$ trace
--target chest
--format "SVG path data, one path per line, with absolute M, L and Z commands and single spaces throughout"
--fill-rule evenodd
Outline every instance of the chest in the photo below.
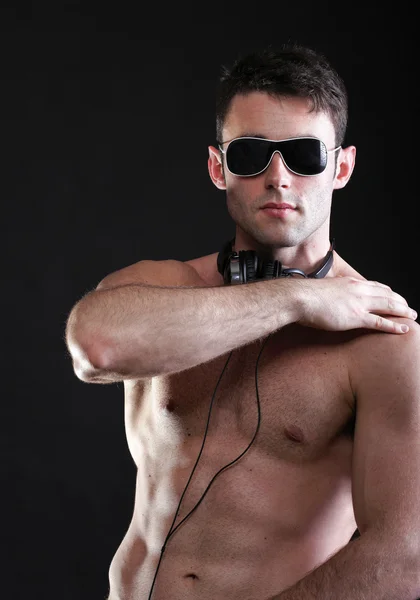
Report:
M 236 350 L 211 362 L 181 373 L 157 378 L 135 398 L 131 418 L 132 426 L 135 420 L 162 438 L 162 443 L 180 443 L 202 439 L 206 430 L 209 441 L 219 452 L 236 454 L 256 436 L 253 442 L 260 452 L 275 459 L 283 459 L 300 463 L 319 459 L 334 449 L 351 446 L 354 421 L 354 404 L 348 378 L 346 348 L 341 335 L 293 326 L 278 334 Z

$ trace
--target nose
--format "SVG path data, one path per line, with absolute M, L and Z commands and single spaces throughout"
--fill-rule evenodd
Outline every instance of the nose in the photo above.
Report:
M 287 168 L 279 151 L 275 151 L 273 155 L 270 163 L 265 172 L 265 184 L 267 189 L 273 188 L 277 189 L 282 188 L 289 188 L 292 180 L 292 172 Z

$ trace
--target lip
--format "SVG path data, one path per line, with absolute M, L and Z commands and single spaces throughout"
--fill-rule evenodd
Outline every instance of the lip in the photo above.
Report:
M 271 202 L 266 204 L 261 208 L 264 209 L 270 209 L 268 208 L 280 210 L 289 209 L 295 210 L 296 207 L 293 206 L 287 203 L 275 203 Z

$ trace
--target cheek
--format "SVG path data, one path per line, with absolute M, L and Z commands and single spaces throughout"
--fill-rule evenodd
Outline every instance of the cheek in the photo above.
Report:
M 230 188 L 226 190 L 226 202 L 228 211 L 231 216 L 243 214 L 246 210 L 246 204 L 241 194 L 241 191 L 236 188 Z
M 226 192 L 227 209 L 231 216 L 235 217 L 235 219 L 240 219 L 242 215 L 246 215 L 251 212 L 253 193 L 249 186 L 239 183 L 234 185 L 227 187 Z
M 314 197 L 323 198 L 324 200 L 329 199 L 332 193 L 333 189 L 333 173 L 331 173 L 326 171 L 322 174 L 314 177 L 303 178 L 306 180 L 301 182 L 300 190 L 303 194 L 309 198 Z
M 249 205 L 262 193 L 264 186 L 258 180 L 258 178 L 241 178 L 230 175 L 226 179 L 226 193 L 232 202 L 244 204 L 245 205 Z
M 323 218 L 330 212 L 331 208 L 332 191 L 331 190 L 331 181 L 326 182 L 324 181 L 311 190 L 307 195 L 307 202 L 310 208 L 310 212 L 315 216 L 316 215 Z

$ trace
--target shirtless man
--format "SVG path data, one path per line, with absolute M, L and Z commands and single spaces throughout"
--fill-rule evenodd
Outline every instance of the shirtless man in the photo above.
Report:
M 76 374 L 82 381 L 97 383 L 124 382 L 126 430 L 129 448 L 138 469 L 132 523 L 110 565 L 110 600 L 415 600 L 420 594 L 420 328 L 405 300 L 386 285 L 366 280 L 335 252 L 324 277 L 275 277 L 252 280 L 253 261 L 247 261 L 246 279 L 239 286 L 238 251 L 258 251 L 258 265 L 274 260 L 309 275 L 323 266 L 330 247 L 330 212 L 333 191 L 345 187 L 355 164 L 355 146 L 343 146 L 347 117 L 346 91 L 339 77 L 322 58 L 306 48 L 280 49 L 277 56 L 250 57 L 223 74 L 217 108 L 217 130 L 220 146 L 209 146 L 208 172 L 217 188 L 226 192 L 228 211 L 236 225 L 235 241 L 224 270 L 217 267 L 218 252 L 184 262 L 143 260 L 111 274 L 74 306 L 67 322 L 66 338 Z M 274 147 L 261 140 L 230 141 L 245 137 L 294 141 Z

